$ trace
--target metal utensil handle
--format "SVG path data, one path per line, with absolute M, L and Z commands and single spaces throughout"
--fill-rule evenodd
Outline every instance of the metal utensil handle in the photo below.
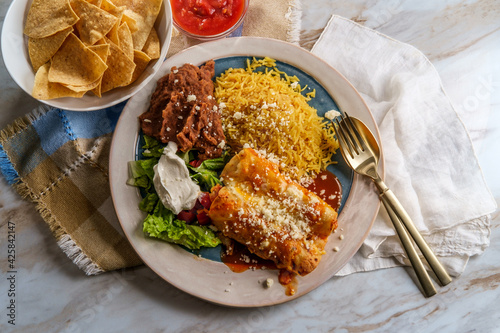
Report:
M 403 207 L 392 191 L 388 188 L 382 192 L 381 196 L 388 204 L 399 218 L 406 228 L 417 245 L 430 266 L 443 286 L 449 284 L 452 280 L 434 253 L 420 233 Z
M 405 228 L 392 208 L 388 202 L 387 198 L 384 195 L 381 199 L 388 213 L 396 231 L 401 241 L 403 247 L 409 259 L 419 281 L 423 289 L 425 297 L 430 297 L 436 294 L 436 290 L 429 275 L 428 274 Z

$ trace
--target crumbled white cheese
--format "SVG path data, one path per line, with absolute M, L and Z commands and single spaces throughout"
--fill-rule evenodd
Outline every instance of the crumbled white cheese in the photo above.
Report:
M 238 111 L 239 112 L 235 112 L 233 116 L 235 119 L 241 119 L 242 117 L 242 113 Z
M 196 95 L 193 95 L 191 94 L 187 96 L 186 102 L 189 102 L 187 103 L 194 101 L 196 101 L 197 98 Z
M 275 281 L 271 278 L 267 278 L 264 282 L 263 284 L 265 288 L 271 288 L 273 286 L 274 282 Z
M 144 119 L 143 121 L 147 123 L 151 123 L 152 121 L 149 119 Z
M 332 120 L 337 117 L 341 116 L 341 113 L 335 110 L 329 110 L 331 111 L 327 111 L 324 116 L 325 116 L 325 118 Z
M 178 73 L 178 71 L 179 70 L 175 69 L 172 71 L 174 74 Z

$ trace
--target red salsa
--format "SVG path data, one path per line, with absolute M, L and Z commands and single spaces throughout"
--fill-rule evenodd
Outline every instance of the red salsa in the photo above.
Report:
M 171 4 L 173 17 L 176 24 L 189 33 L 202 36 L 216 35 L 222 33 L 235 25 L 243 14 L 245 5 L 245 0 L 170 0 Z

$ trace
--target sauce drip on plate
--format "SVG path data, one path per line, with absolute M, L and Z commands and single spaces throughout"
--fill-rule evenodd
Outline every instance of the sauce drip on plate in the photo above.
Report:
M 222 251 L 221 256 L 221 261 L 227 266 L 234 272 L 240 273 L 245 271 L 249 269 L 276 269 L 276 266 L 273 261 L 263 259 L 250 252 L 246 247 L 239 243 L 233 241 L 232 249 L 228 251 L 227 249 Z
M 304 187 L 316 194 L 333 208 L 338 211 L 341 202 L 342 194 L 342 188 L 340 182 L 336 176 L 332 173 L 328 171 L 324 171 L 319 173 L 312 183 Z

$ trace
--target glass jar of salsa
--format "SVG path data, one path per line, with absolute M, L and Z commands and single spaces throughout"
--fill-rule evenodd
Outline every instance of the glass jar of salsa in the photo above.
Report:
M 172 11 L 173 22 L 176 28 L 190 37 L 203 40 L 210 40 L 225 37 L 239 27 L 242 22 L 248 8 L 249 0 L 170 0 Z

